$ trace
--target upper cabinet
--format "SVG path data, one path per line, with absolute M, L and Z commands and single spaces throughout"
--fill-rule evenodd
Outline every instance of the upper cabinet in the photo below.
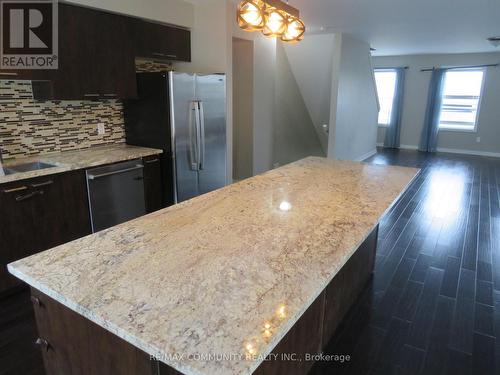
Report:
M 174 28 L 150 22 L 140 20 L 136 20 L 134 27 L 135 33 L 135 55 L 141 57 L 166 60 L 187 61 L 191 61 L 191 50 L 190 31 L 184 29 Z
M 134 98 L 136 94 L 134 51 L 129 38 L 129 18 L 82 7 L 60 4 L 59 9 L 59 69 L 51 73 L 50 82 L 52 89 L 51 96 L 56 99 Z M 45 95 L 42 91 L 41 96 Z
M 33 79 L 33 91 L 35 99 L 76 100 L 88 99 L 135 98 L 137 94 L 135 71 L 135 57 L 141 57 L 162 60 L 191 61 L 190 31 L 130 17 L 63 3 L 59 3 L 59 69 L 55 70 L 17 72 L 19 79 Z

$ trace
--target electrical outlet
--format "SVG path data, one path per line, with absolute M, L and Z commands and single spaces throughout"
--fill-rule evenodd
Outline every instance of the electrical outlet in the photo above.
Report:
M 476 140 L 477 143 L 480 143 L 481 141 L 481 137 L 477 137 Z
M 98 135 L 104 135 L 105 133 L 105 124 L 103 123 L 98 123 L 97 125 L 97 129 Z

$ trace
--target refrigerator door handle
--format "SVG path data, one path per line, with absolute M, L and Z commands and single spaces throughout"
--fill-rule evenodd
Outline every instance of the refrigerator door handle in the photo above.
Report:
M 203 103 L 204 102 L 200 101 L 198 102 L 199 106 L 199 115 L 200 121 L 199 119 L 200 129 L 200 138 L 199 159 L 199 169 L 202 170 L 204 169 L 205 159 L 205 129 L 204 112 Z
M 196 132 L 196 154 L 197 158 L 196 163 L 196 169 L 200 171 L 200 167 L 201 161 L 200 162 L 201 154 L 201 128 L 200 111 L 200 107 L 198 99 L 194 104 L 195 104 L 195 112 L 196 128 L 195 126 Z
M 198 170 L 199 163 L 198 160 L 198 152 L 199 148 L 198 135 L 198 123 L 199 113 L 198 106 L 196 101 L 191 101 L 189 107 L 189 117 L 188 121 L 189 135 L 189 161 L 190 169 L 194 171 Z M 193 116 L 195 120 L 193 124 L 193 122 Z

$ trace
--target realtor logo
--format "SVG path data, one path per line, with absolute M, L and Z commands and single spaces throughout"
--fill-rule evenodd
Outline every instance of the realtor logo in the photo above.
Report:
M 29 1 L 23 0 L 0 0 L 1 37 L 0 42 L 0 69 L 58 69 L 58 23 L 57 0 L 33 0 Z

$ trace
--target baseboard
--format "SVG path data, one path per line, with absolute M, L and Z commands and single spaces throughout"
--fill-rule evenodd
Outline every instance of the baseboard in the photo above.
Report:
M 413 150 L 417 150 L 418 148 L 418 146 L 408 145 L 400 145 L 399 149 Z M 384 144 L 382 143 L 377 143 L 377 147 L 384 147 Z
M 371 157 L 377 153 L 377 150 L 375 149 L 355 159 L 355 161 L 363 161 Z
M 468 150 L 458 149 L 446 148 L 442 148 L 438 147 L 436 152 L 447 153 L 460 154 L 480 156 L 500 158 L 500 153 L 486 151 Z M 400 149 L 411 150 L 418 150 L 418 146 L 412 145 L 400 145 Z M 377 147 L 383 147 L 383 143 L 377 143 Z
M 500 158 L 500 153 L 484 151 L 468 150 L 455 149 L 445 148 L 439 148 L 439 146 L 437 150 L 438 152 L 447 153 L 459 154 L 472 155 L 480 156 L 493 157 Z

